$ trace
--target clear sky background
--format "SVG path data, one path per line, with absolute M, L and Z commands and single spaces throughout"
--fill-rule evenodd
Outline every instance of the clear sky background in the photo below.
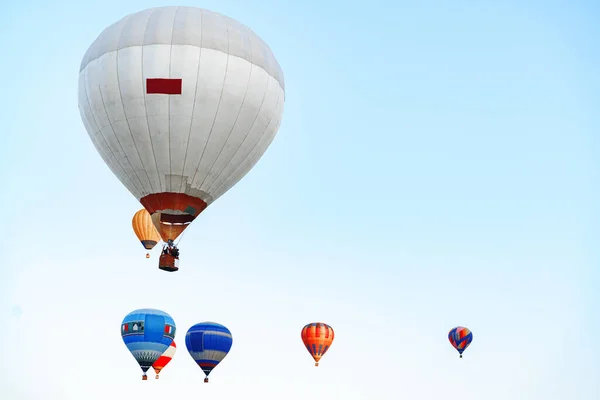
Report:
M 0 364 L 0 396 L 3 400 L 188 399 L 317 399 L 596 400 L 600 398 L 600 259 L 598 255 L 600 137 L 600 6 L 594 1 L 293 1 L 114 1 L 24 1 L 2 2 L 0 13 L 1 220 L 5 250 L 0 256 L 0 337 L 4 347 Z M 286 104 L 280 132 L 263 158 L 247 176 L 203 213 L 182 237 L 180 272 L 169 274 L 157 269 L 158 249 L 149 261 L 131 229 L 131 217 L 141 206 L 102 162 L 84 128 L 77 107 L 78 68 L 83 54 L 102 29 L 129 13 L 160 5 L 192 5 L 223 13 L 249 26 L 270 45 L 286 76 Z M 141 381 L 141 371 L 120 338 L 120 324 L 126 313 L 145 306 L 170 312 L 178 326 L 178 352 L 157 380 Z M 211 375 L 210 385 L 185 349 L 184 336 L 190 325 L 207 320 L 226 324 L 235 339 L 230 353 Z M 337 338 L 317 369 L 300 339 L 300 328 L 311 321 L 324 321 L 334 327 Z M 446 335 L 456 325 L 470 327 L 474 341 L 461 360 Z

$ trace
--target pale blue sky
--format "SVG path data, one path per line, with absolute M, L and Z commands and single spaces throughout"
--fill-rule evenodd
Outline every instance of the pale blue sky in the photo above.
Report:
M 0 116 L 3 130 L 0 162 L 5 254 L 0 255 L 2 340 L 6 347 L 0 371 L 0 399 L 88 400 L 114 398 L 172 399 L 199 398 L 323 399 L 590 400 L 600 399 L 600 350 L 595 333 L 600 329 L 599 214 L 600 6 L 593 1 L 433 1 L 322 1 L 85 1 L 79 3 L 26 1 L 0 6 L 1 91 Z M 159 5 L 192 5 L 223 13 L 249 26 L 270 45 L 286 76 L 286 103 L 281 131 L 261 161 L 240 183 L 207 209 L 182 238 L 180 273 L 168 274 L 156 269 L 158 250 L 147 260 L 131 229 L 131 217 L 140 205 L 102 162 L 85 131 L 77 107 L 78 68 L 83 54 L 102 29 L 130 13 Z M 120 322 L 128 312 L 147 306 L 170 312 L 178 326 L 178 352 L 158 380 L 140 381 L 141 371 L 120 338 Z M 209 386 L 185 350 L 183 338 L 189 326 L 210 319 L 229 327 L 235 340 L 229 356 L 212 372 Z M 300 341 L 301 326 L 312 321 L 328 322 L 336 331 L 335 341 L 317 369 Z M 462 361 L 446 339 L 449 328 L 465 324 L 475 335 Z M 13 317 L 14 306 L 23 312 Z

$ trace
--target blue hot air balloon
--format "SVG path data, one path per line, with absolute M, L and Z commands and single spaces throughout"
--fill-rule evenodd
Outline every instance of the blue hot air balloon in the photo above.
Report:
M 154 363 L 167 349 L 174 340 L 176 329 L 175 323 L 171 316 L 165 312 L 154 309 L 141 309 L 130 312 L 124 319 L 121 326 L 121 333 L 123 341 L 140 366 L 143 372 L 142 380 L 147 380 L 146 372 Z
M 473 339 L 473 335 L 471 331 L 465 327 L 459 326 L 449 330 L 448 338 L 453 347 L 459 352 L 461 359 L 463 353 L 471 343 Z
M 232 346 L 232 336 L 230 331 L 224 326 L 220 324 L 212 322 L 203 322 L 195 325 L 190 328 L 186 335 L 186 346 L 191 356 L 197 364 L 202 369 L 206 376 L 204 383 L 208 382 L 208 376 L 215 367 L 225 358 Z

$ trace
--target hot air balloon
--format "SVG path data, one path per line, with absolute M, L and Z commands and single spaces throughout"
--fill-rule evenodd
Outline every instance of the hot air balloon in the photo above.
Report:
M 463 357 L 462 354 L 465 351 L 472 341 L 473 337 L 472 332 L 468 328 L 459 326 L 449 330 L 448 338 L 453 347 L 459 352 L 461 358 Z
M 121 333 L 123 341 L 140 366 L 143 372 L 142 380 L 147 380 L 146 372 L 159 358 L 167 349 L 174 340 L 176 329 L 175 323 L 169 314 L 160 310 L 152 309 L 141 309 L 130 312 L 124 319 L 121 326 Z
M 96 149 L 109 168 L 150 214 L 163 242 L 172 244 L 198 215 L 245 176 L 262 156 L 276 135 L 282 119 L 285 96 L 283 73 L 269 46 L 249 28 L 226 16 L 199 8 L 174 6 L 147 9 L 127 16 L 106 28 L 91 45 L 83 57 L 79 75 L 78 104 L 83 123 Z M 162 265 L 175 261 L 165 256 Z
M 133 230 L 143 246 L 147 250 L 152 250 L 154 247 L 161 239 L 153 223 L 150 215 L 146 209 L 141 209 L 134 214 L 132 221 Z M 149 251 L 145 257 L 150 258 Z
M 205 384 L 209 381 L 208 377 L 212 370 L 223 360 L 230 350 L 232 345 L 232 336 L 230 331 L 224 326 L 220 324 L 212 322 L 203 322 L 195 325 L 190 328 L 186 335 L 186 346 L 190 355 L 206 375 L 204 380 Z
M 315 362 L 315 366 L 318 366 L 321 358 L 327 351 L 330 347 L 334 338 L 334 331 L 332 327 L 324 323 L 318 322 L 310 323 L 304 326 L 301 332 L 302 341 L 313 358 Z
M 167 349 L 156 361 L 152 366 L 155 371 L 156 375 L 156 379 L 159 379 L 159 375 L 162 369 L 170 362 L 176 351 L 176 345 L 174 340 Z

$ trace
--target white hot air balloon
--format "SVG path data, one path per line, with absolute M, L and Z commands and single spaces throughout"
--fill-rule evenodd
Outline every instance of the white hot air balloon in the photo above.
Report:
M 91 45 L 82 59 L 79 77 L 79 109 L 85 127 L 98 152 L 115 175 L 152 216 L 153 222 L 165 243 L 171 244 L 206 207 L 226 192 L 252 168 L 264 153 L 278 131 L 283 113 L 285 94 L 283 73 L 269 46 L 247 27 L 230 18 L 214 12 L 192 7 L 158 7 L 129 15 L 105 29 Z

